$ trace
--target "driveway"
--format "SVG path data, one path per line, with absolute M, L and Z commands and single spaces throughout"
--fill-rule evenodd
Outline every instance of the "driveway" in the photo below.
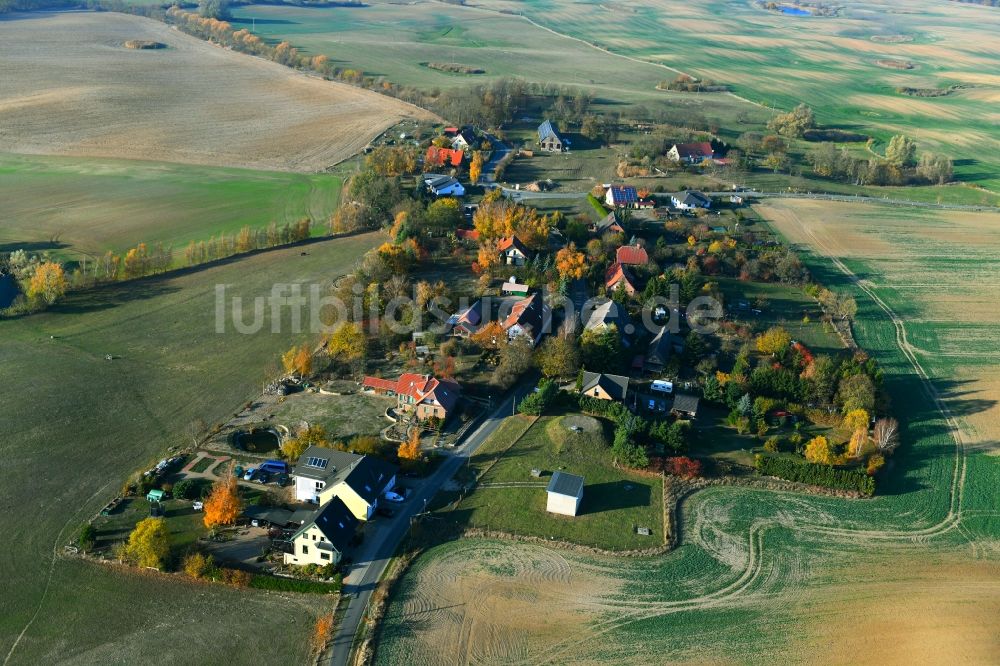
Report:
M 343 594 L 350 600 L 335 633 L 329 663 L 335 666 L 347 666 L 352 652 L 354 639 L 375 586 L 408 530 L 411 517 L 422 511 L 437 492 L 478 449 L 513 410 L 513 402 L 518 392 L 523 398 L 524 388 L 519 392 L 514 391 L 477 427 L 468 433 L 457 446 L 444 452 L 448 457 L 430 477 L 409 484 L 413 491 L 404 503 L 394 505 L 398 511 L 391 520 L 381 519 L 382 525 L 376 520 L 362 545 L 353 555 L 354 563 L 344 580 Z

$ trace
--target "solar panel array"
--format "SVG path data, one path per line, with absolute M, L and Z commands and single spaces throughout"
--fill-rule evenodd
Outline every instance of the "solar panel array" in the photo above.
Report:
M 306 461 L 306 465 L 310 467 L 321 469 L 325 469 L 329 463 L 328 459 L 316 457 L 309 457 Z

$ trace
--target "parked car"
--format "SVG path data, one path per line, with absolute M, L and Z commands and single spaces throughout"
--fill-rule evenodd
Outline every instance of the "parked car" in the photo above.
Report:
M 647 408 L 651 411 L 655 411 L 656 407 L 656 401 L 652 399 L 649 399 Z
M 288 485 L 290 481 L 289 475 L 285 473 L 277 474 L 274 480 L 275 483 L 281 487 L 284 487 Z
M 195 511 L 202 511 L 204 507 L 204 505 L 202 501 L 198 500 L 199 501 L 194 501 L 192 505 L 192 509 Z
M 266 471 L 262 469 L 258 469 L 252 478 L 254 482 L 262 484 L 266 484 L 270 479 L 270 474 Z
M 259 468 L 263 470 L 275 474 L 287 474 L 289 471 L 289 467 L 286 462 L 277 460 L 266 460 Z
M 382 497 L 388 501 L 399 503 L 404 501 L 404 497 L 396 493 L 391 491 L 387 491 Z
M 251 467 L 252 468 L 248 468 L 243 476 L 243 480 L 248 481 L 252 480 L 257 470 Z
M 234 468 L 233 472 L 235 477 L 239 478 L 243 476 L 245 472 L 244 468 L 243 467 L 238 465 Z
M 380 516 L 388 518 L 392 518 L 395 514 L 395 510 L 390 507 L 386 506 L 379 506 L 376 510 L 376 514 Z

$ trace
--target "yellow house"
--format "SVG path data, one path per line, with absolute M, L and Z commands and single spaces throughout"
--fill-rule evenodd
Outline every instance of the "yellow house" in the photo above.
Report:
M 296 499 L 325 505 L 333 499 L 338 498 L 358 520 L 369 520 L 377 507 L 379 498 L 394 487 L 396 480 L 396 467 L 380 459 L 321 447 L 311 446 L 302 454 L 292 473 L 295 478 Z
M 344 502 L 336 497 L 323 506 L 312 521 L 306 523 L 291 538 L 292 552 L 284 555 L 284 564 L 304 565 L 315 564 L 320 566 L 339 563 L 346 549 L 350 544 L 359 522 Z
M 580 393 L 593 398 L 604 400 L 624 401 L 627 395 L 629 378 L 624 376 L 588 372 L 584 371 L 583 376 L 583 381 Z

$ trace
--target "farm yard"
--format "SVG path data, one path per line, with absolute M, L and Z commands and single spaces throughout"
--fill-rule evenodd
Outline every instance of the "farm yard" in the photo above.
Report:
M 327 168 L 359 152 L 376 135 L 405 117 L 432 119 L 432 114 L 382 95 L 300 74 L 279 65 L 217 48 L 153 20 L 115 13 L 62 12 L 22 14 L 0 21 L 0 59 L 6 64 L 4 86 L 0 94 L 1 152 L 84 157 L 121 158 L 290 171 L 314 171 Z M 167 49 L 131 50 L 121 45 L 132 38 L 165 43 Z
M 81 255 L 93 258 L 109 250 L 119 253 L 141 242 L 149 244 L 162 243 L 179 251 L 191 240 L 204 241 L 214 235 L 237 233 L 243 226 L 265 227 L 273 222 L 279 226 L 306 218 L 325 222 L 339 201 L 342 179 L 331 174 L 305 174 L 184 165 L 155 162 L 0 154 L 0 215 L 4 222 L 0 229 L 0 251 L 22 247 L 36 252 L 44 250 L 69 260 L 81 260 Z
M 76 294 L 49 312 L 15 321 L 4 321 L 0 359 L 5 378 L 0 394 L 7 434 L 0 445 L 7 466 L 0 501 L 18 510 L 4 513 L 3 530 L 9 543 L 17 544 L 0 568 L 8 584 L 0 627 L 0 644 L 5 655 L 24 630 L 11 664 L 75 660 L 91 662 L 168 660 L 183 661 L 191 656 L 187 647 L 197 640 L 200 660 L 218 662 L 284 658 L 307 659 L 307 636 L 323 601 L 200 585 L 137 570 L 126 572 L 61 556 L 61 550 L 88 515 L 95 514 L 132 471 L 160 458 L 168 448 L 189 444 L 182 425 L 202 418 L 209 423 L 222 422 L 259 390 L 268 368 L 288 346 L 288 334 L 239 335 L 230 325 L 223 334 L 215 333 L 215 284 L 230 284 L 231 295 L 247 298 L 269 294 L 273 282 L 326 282 L 350 270 L 361 255 L 382 240 L 374 233 L 314 243 L 305 257 L 296 248 L 278 250 L 178 275 L 140 280 Z M 248 616 L 269 632 L 245 632 Z

